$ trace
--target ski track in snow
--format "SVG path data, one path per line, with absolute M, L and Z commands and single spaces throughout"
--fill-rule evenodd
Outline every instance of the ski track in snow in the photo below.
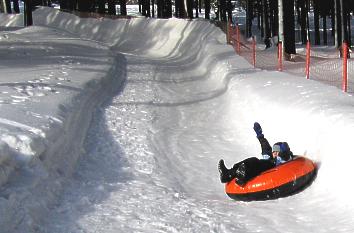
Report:
M 143 43 L 143 39 L 136 37 L 134 27 L 145 27 L 137 20 L 132 22 L 120 39 L 112 36 L 116 41 L 100 41 L 83 32 L 84 41 L 97 44 L 97 49 L 104 43 L 112 44 L 111 50 L 126 75 L 124 84 L 116 94 L 95 110 L 84 144 L 84 153 L 80 158 L 73 176 L 66 182 L 63 193 L 54 206 L 49 206 L 45 218 L 39 219 L 33 231 L 53 233 L 72 232 L 247 232 L 352 232 L 354 224 L 350 214 L 351 209 L 329 194 L 323 186 L 324 177 L 303 192 L 287 198 L 262 202 L 233 202 L 224 194 L 224 186 L 219 182 L 217 163 L 220 158 L 225 158 L 228 166 L 245 156 L 259 154 L 259 147 L 252 131 L 252 126 L 255 116 L 285 123 L 272 115 L 268 118 L 261 114 L 268 108 L 266 115 L 280 105 L 288 114 L 293 112 L 280 104 L 294 102 L 292 96 L 268 104 L 267 88 L 278 85 L 295 85 L 299 89 L 303 88 L 302 81 L 291 81 L 277 84 L 272 76 L 281 76 L 276 72 L 264 72 L 254 69 L 242 59 L 234 55 L 232 48 L 225 46 L 224 35 L 216 27 L 201 23 L 202 38 L 188 31 L 193 23 L 180 21 L 174 29 L 177 35 L 167 34 L 173 29 L 166 27 L 163 33 L 170 35 L 134 48 L 136 41 Z M 26 96 L 32 96 L 28 85 L 14 89 Z M 99 23 L 108 24 L 112 21 L 89 21 L 100 31 Z M 304 89 L 299 99 L 311 96 L 312 92 Z M 266 126 L 266 131 L 273 140 L 276 133 Z M 80 40 L 65 33 L 63 40 L 70 38 L 80 44 Z M 60 27 L 69 31 L 69 26 L 60 20 Z M 84 29 L 87 24 L 69 20 Z M 69 79 L 63 72 L 61 78 Z M 74 68 L 68 59 L 66 64 Z M 164 46 L 171 48 L 166 53 Z M 294 109 L 297 103 L 291 103 Z M 153 48 L 147 49 L 147 44 Z M 291 126 L 294 131 L 297 126 Z M 197 39 L 203 42 L 196 43 Z

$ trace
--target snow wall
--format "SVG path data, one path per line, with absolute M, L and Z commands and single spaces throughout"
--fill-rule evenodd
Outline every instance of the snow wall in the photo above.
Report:
M 254 69 L 244 60 L 237 57 L 230 46 L 225 44 L 225 35 L 217 28 L 205 20 L 151 19 L 142 18 L 113 20 L 107 19 L 81 19 L 72 15 L 48 8 L 42 8 L 34 11 L 34 25 L 39 26 L 46 26 L 65 30 L 86 40 L 93 40 L 110 46 L 112 51 L 152 57 L 161 62 L 165 57 L 190 60 L 200 72 L 211 76 L 204 88 L 223 86 L 225 90 L 232 90 L 231 95 L 235 101 L 230 111 L 234 118 L 229 119 L 231 127 L 235 128 L 239 137 L 248 142 L 244 145 L 251 154 L 259 154 L 259 148 L 254 146 L 254 135 L 249 133 L 254 121 L 260 121 L 270 141 L 279 140 L 289 141 L 293 152 L 305 155 L 318 162 L 320 169 L 314 187 L 314 198 L 324 195 L 333 196 L 333 200 L 349 204 L 353 194 L 352 183 L 350 172 L 354 158 L 350 149 L 351 141 L 354 130 L 354 99 L 337 89 L 309 80 L 276 72 L 267 72 Z M 0 222 L 3 227 L 8 223 L 21 224 L 33 229 L 45 214 L 46 208 L 55 198 L 55 192 L 61 189 L 61 183 L 48 184 L 48 191 L 44 194 L 49 197 L 40 203 L 33 193 L 28 192 L 21 197 L 15 196 L 1 197 L 1 216 L 9 216 Z M 2 156 L 0 162 L 5 173 L 1 174 L 2 185 L 7 182 L 13 169 L 19 161 L 9 160 L 14 150 L 5 142 L 1 142 Z M 60 156 L 61 152 L 56 143 L 43 143 L 42 147 L 33 146 L 38 139 L 33 139 L 28 143 L 34 152 L 33 158 L 44 153 Z M 22 26 L 22 16 L 8 16 L 0 15 L 0 24 L 6 26 Z M 66 128 L 67 132 L 57 130 L 53 138 L 59 138 L 67 134 L 72 135 L 83 124 L 68 126 L 70 117 L 60 126 Z M 26 221 L 15 222 L 10 219 L 20 219 L 16 202 L 20 198 Z M 54 156 L 46 156 L 52 159 L 45 161 L 48 171 L 59 159 Z M 78 116 L 76 123 L 81 121 L 80 111 L 67 111 L 68 116 Z M 76 167 L 77 155 L 70 160 L 64 163 Z M 89 112 L 102 101 L 97 101 L 90 109 Z M 82 101 L 83 105 L 77 109 L 83 109 L 88 102 Z M 38 204 L 30 205 L 26 198 Z M 215 66 L 213 61 L 223 60 Z M 39 160 L 32 159 L 36 163 L 43 163 Z M 93 93 L 84 95 L 88 96 L 93 97 Z M 232 86 L 227 85 L 233 79 Z M 79 154 L 77 147 L 74 153 Z M 71 143 L 67 140 L 61 143 Z M 83 140 L 84 134 L 78 141 Z M 12 207 L 16 212 L 11 211 Z

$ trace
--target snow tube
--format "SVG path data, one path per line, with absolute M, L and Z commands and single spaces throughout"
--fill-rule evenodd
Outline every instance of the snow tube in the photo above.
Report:
M 249 181 L 243 186 L 239 186 L 234 179 L 227 183 L 225 187 L 226 194 L 232 199 L 244 201 L 263 200 L 274 199 L 291 195 L 302 190 L 310 184 L 315 178 L 317 170 L 315 163 L 309 159 L 301 156 L 296 156 L 294 159 L 262 173 Z

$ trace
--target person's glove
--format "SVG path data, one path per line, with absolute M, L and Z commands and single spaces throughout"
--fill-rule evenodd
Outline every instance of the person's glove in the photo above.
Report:
M 257 137 L 257 138 L 261 137 L 265 137 L 264 136 L 262 132 L 262 129 L 259 123 L 257 121 L 256 123 L 255 121 L 254 126 L 253 128 L 256 133 Z

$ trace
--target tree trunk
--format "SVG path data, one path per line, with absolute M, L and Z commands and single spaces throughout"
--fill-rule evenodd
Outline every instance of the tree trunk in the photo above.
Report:
M 264 35 L 263 39 L 267 49 L 268 48 L 271 46 L 270 39 L 269 21 L 268 14 L 269 9 L 268 8 L 268 1 L 266 0 L 262 0 L 262 16 L 263 34 Z
M 176 0 L 175 3 L 176 13 L 176 17 L 179 18 L 185 18 L 186 15 L 184 3 L 184 0 Z
M 286 4 L 283 4 L 284 16 L 284 49 L 285 53 L 290 54 L 296 54 L 295 39 L 295 29 L 294 10 L 294 0 L 283 0 L 283 3 L 286 2 Z
M 278 33 L 278 41 L 283 42 L 284 42 L 284 14 L 285 10 L 284 9 L 283 0 L 279 0 L 278 3 L 278 15 L 279 13 L 278 20 L 278 28 L 279 26 Z
M 13 4 L 14 12 L 16 13 L 20 13 L 19 3 L 18 0 L 13 0 Z
M 271 36 L 275 36 L 278 35 L 279 26 L 279 22 L 278 1 L 276 0 L 271 0 L 271 11 L 272 13 L 270 19 L 271 17 L 271 23 L 270 21 L 271 29 Z
M 62 10 L 68 9 L 68 6 L 66 0 L 59 0 L 59 3 L 60 9 L 64 9 Z
M 253 2 L 250 0 L 246 0 L 246 7 L 247 5 L 246 12 L 246 37 L 248 38 L 252 36 L 252 28 L 253 12 Z
M 191 19 L 193 18 L 193 0 L 187 0 L 187 17 Z
M 79 0 L 77 1 L 78 11 L 85 12 L 89 12 L 91 8 L 91 1 L 83 0 Z
M 126 4 L 126 0 L 120 0 L 120 13 L 122 16 L 126 16 L 127 15 Z
M 196 12 L 195 17 L 195 18 L 199 18 L 199 8 L 198 10 L 199 6 L 199 2 L 201 1 L 195 0 L 194 3 L 195 6 L 194 7 Z
M 341 44 L 341 23 L 340 10 L 340 5 L 338 0 L 334 0 L 334 4 L 335 18 L 335 47 L 339 48 Z
M 33 25 L 32 10 L 32 1 L 30 0 L 28 0 L 24 2 L 24 26 L 29 26 Z
M 163 0 L 158 0 L 156 1 L 157 9 L 157 18 L 163 18 L 164 2 Z
M 115 0 L 108 0 L 108 11 L 109 15 L 116 15 L 117 13 L 116 11 Z
M 166 18 L 171 18 L 172 16 L 172 1 L 170 0 L 165 0 L 164 2 L 164 6 L 163 10 L 164 8 L 163 17 Z
M 147 14 L 147 11 L 146 0 L 143 0 L 142 3 L 142 13 L 141 11 L 142 16 L 145 16 L 146 18 Z
M 219 10 L 220 16 L 220 21 L 226 22 L 227 20 L 226 12 L 227 14 L 226 7 L 226 0 L 219 0 L 219 5 L 220 3 L 219 7 L 220 6 L 218 10 Z
M 227 17 L 228 21 L 232 22 L 232 5 L 231 0 L 226 0 L 226 5 Z
M 104 0 L 100 0 L 98 3 L 98 13 L 103 14 L 105 13 L 105 1 Z
M 259 25 L 260 29 L 259 27 L 261 34 L 261 38 L 264 38 L 264 26 L 263 21 L 264 21 L 262 9 L 259 14 Z
M 347 20 L 348 25 L 347 29 L 348 27 L 348 45 L 350 48 L 352 44 L 351 41 L 351 17 L 350 12 L 347 17 L 348 21 Z
M 175 17 L 178 18 L 179 18 L 179 13 L 180 1 L 182 0 L 175 0 Z
M 203 4 L 202 4 L 203 2 L 202 0 L 198 0 L 198 4 L 199 4 L 199 13 L 201 13 L 202 7 L 203 7 Z M 205 0 L 204 1 L 205 2 Z M 205 5 L 205 3 L 204 4 Z M 204 7 L 205 7 L 205 6 Z
M 342 41 L 344 42 L 348 42 L 347 24 L 347 14 L 346 10 L 345 1 L 341 0 L 340 1 L 340 12 L 342 24 L 341 25 L 341 33 Z
M 301 28 L 301 36 L 302 44 L 306 44 L 307 42 L 308 37 L 307 32 L 307 9 L 305 0 L 300 0 L 299 5 L 300 10 L 301 14 L 300 26 Z
M 11 1 L 9 0 L 3 0 L 3 6 L 4 10 L 3 8 L 5 14 L 10 14 L 12 13 L 11 6 Z
M 146 15 L 147 17 L 151 17 L 151 13 L 150 0 L 145 0 L 146 2 Z
M 172 17 L 172 4 L 171 0 L 157 0 L 157 17 L 160 18 L 168 18 Z
M 306 33 L 307 37 L 306 41 L 310 41 L 311 40 L 310 36 L 311 38 L 310 31 L 310 23 L 309 16 L 308 12 L 310 11 L 310 0 L 305 0 L 306 6 L 306 28 L 307 32 Z
M 313 0 L 314 10 L 314 19 L 315 35 L 315 45 L 320 45 L 320 37 L 319 20 L 320 20 L 319 15 L 319 9 L 318 0 Z
M 323 39 L 324 45 L 327 45 L 328 44 L 327 37 L 327 28 L 326 15 L 324 15 L 323 18 Z
M 204 0 L 205 8 L 205 19 L 210 19 L 210 0 Z
M 69 10 L 75 10 L 76 8 L 76 1 L 64 0 L 60 0 L 60 9 Z
M 261 15 L 263 14 L 261 14 L 262 10 L 260 9 L 262 9 L 260 4 L 259 3 L 258 1 L 257 3 L 258 6 L 257 11 L 257 29 L 261 31 L 261 37 L 263 37 L 262 23 L 262 19 Z M 261 0 L 257 0 L 259 1 Z
M 335 38 L 335 31 L 336 27 L 335 24 L 336 26 L 335 17 L 335 13 L 334 6 L 331 10 L 331 34 L 332 38 Z M 334 42 L 335 44 L 335 39 L 333 40 Z M 336 0 L 332 0 L 334 1 Z

